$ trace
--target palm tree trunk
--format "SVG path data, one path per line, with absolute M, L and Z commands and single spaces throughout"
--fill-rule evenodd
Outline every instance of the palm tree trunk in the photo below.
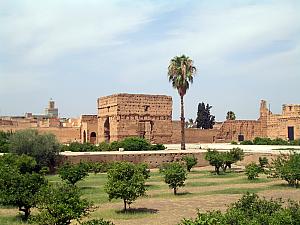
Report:
M 184 106 L 183 95 L 179 96 L 181 97 L 181 150 L 185 150 L 185 125 L 184 110 Z

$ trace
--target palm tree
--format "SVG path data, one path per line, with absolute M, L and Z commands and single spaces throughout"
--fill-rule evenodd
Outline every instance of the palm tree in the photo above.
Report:
M 177 89 L 181 99 L 181 149 L 185 151 L 185 134 L 184 129 L 185 125 L 184 110 L 184 103 L 183 98 L 189 88 L 191 82 L 192 84 L 193 80 L 193 76 L 195 75 L 196 71 L 196 67 L 193 66 L 193 60 L 192 60 L 187 56 L 183 55 L 181 56 L 177 56 L 171 59 L 170 63 L 168 67 L 168 74 L 169 80 L 172 84 L 173 88 Z

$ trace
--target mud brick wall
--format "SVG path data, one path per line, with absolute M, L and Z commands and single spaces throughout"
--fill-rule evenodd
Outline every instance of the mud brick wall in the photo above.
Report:
M 210 143 L 214 142 L 219 131 L 218 129 L 212 129 L 206 130 L 194 128 L 186 128 L 185 131 L 185 137 L 186 143 Z M 180 121 L 172 121 L 172 134 L 171 143 L 175 143 L 174 144 L 182 142 L 181 141 L 181 125 Z
M 138 136 L 146 139 L 153 143 L 170 143 L 172 132 L 172 99 L 170 96 L 160 95 L 127 94 L 126 94 L 118 94 L 109 96 L 98 98 L 98 143 L 105 141 L 110 142 L 120 140 L 126 137 Z
M 61 158 L 62 163 L 65 162 L 69 162 L 75 164 L 82 162 L 80 161 L 101 162 L 108 162 L 125 161 L 135 163 L 147 163 L 150 168 L 157 168 L 164 163 L 167 163 L 177 161 L 181 161 L 182 158 L 187 155 L 193 155 L 197 158 L 198 162 L 196 166 L 199 167 L 207 166 L 210 164 L 205 159 L 205 152 L 184 150 L 184 152 L 175 152 L 159 151 L 156 153 L 138 152 L 132 153 L 134 152 L 114 152 L 116 153 L 111 152 L 107 153 L 103 152 L 97 153 L 62 153 Z M 258 163 L 259 157 L 267 157 L 269 160 L 269 162 L 277 156 L 276 154 L 264 153 L 246 153 L 243 161 L 236 163 L 240 166 L 246 166 L 249 162 L 254 162 Z

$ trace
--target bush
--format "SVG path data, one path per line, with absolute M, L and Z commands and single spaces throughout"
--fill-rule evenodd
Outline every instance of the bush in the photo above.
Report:
M 30 217 L 31 208 L 36 207 L 37 200 L 36 196 L 39 191 L 46 183 L 44 176 L 36 172 L 36 167 L 37 163 L 33 158 L 25 155 L 20 156 L 7 154 L 0 157 L 0 204 L 2 205 L 17 206 L 20 211 L 24 212 L 24 219 L 26 220 Z
M 264 169 L 269 163 L 267 158 L 265 157 L 259 157 L 259 163 L 262 171 L 264 171 Z
M 253 142 L 250 140 L 243 140 L 245 141 L 241 141 L 240 144 L 243 145 L 253 145 Z
M 259 166 L 255 163 L 253 162 L 251 163 L 247 165 L 246 165 L 245 169 L 245 173 L 248 177 L 249 180 L 252 180 L 258 177 L 261 170 Z
M 121 146 L 120 142 L 116 141 L 114 141 L 110 143 L 110 145 L 109 150 L 112 151 L 119 151 L 119 148 L 121 148 Z
M 163 165 L 160 169 L 160 171 L 164 176 L 165 183 L 167 183 L 173 190 L 174 196 L 175 194 L 176 196 L 178 187 L 180 187 L 184 186 L 184 183 L 187 177 L 187 173 L 184 167 L 180 163 L 176 162 L 171 162 L 173 163 L 168 163 Z
M 187 155 L 182 158 L 185 162 L 187 171 L 190 172 L 193 166 L 194 167 L 197 163 L 197 159 L 194 155 L 190 156 Z
M 85 143 L 73 142 L 68 145 L 62 145 L 64 146 L 60 149 L 63 151 L 80 152 L 92 152 L 99 151 L 98 147 L 97 146 L 87 142 Z
M 85 163 L 80 162 L 79 164 L 72 164 L 66 163 L 61 167 L 59 168 L 58 173 L 62 180 L 64 180 L 70 184 L 74 185 L 79 181 L 83 179 L 87 176 L 88 176 L 88 165 Z
M 144 175 L 141 170 L 140 167 L 128 162 L 117 162 L 112 164 L 108 171 L 108 178 L 107 182 L 105 186 L 105 190 L 109 197 L 109 200 L 113 199 L 117 199 L 119 198 L 123 199 L 124 205 L 124 211 L 128 210 L 127 209 L 127 205 L 129 205 L 139 197 L 145 195 L 146 189 Z
M 40 212 L 32 219 L 36 224 L 41 225 L 66 225 L 71 224 L 72 220 L 78 220 L 89 213 L 91 205 L 87 200 L 81 198 L 80 190 L 75 186 L 67 184 L 56 184 L 54 185 L 50 185 L 42 189 L 38 197 L 38 202 L 37 206 Z
M 40 134 L 35 130 L 21 130 L 12 135 L 10 139 L 11 149 L 12 152 L 20 155 L 24 154 L 28 155 L 32 157 L 36 160 L 38 166 L 41 168 L 46 166 L 49 167 L 50 171 L 54 171 L 54 169 L 59 152 L 60 146 L 54 134 Z
M 292 186 L 299 187 L 300 175 L 300 153 L 294 152 L 290 152 L 290 154 L 284 155 L 285 154 L 280 154 L 276 159 L 272 161 L 269 172 L 273 177 L 278 177 L 288 182 L 289 185 Z
M 150 150 L 165 150 L 166 147 L 162 144 L 154 144 L 150 146 Z
M 83 222 L 79 225 L 114 225 L 112 222 L 103 220 L 104 219 L 94 219 L 92 220 Z
M 10 137 L 12 134 L 13 133 L 9 132 L 0 131 L 0 153 L 6 153 L 10 152 L 10 140 L 9 142 Z
M 124 148 L 124 151 L 138 151 L 147 150 L 151 149 L 151 145 L 146 139 L 135 137 L 128 137 L 130 138 L 126 138 L 121 141 L 120 144 L 121 147 Z
M 230 144 L 235 145 L 239 144 L 235 141 L 231 141 Z
M 189 219 L 183 219 L 179 225 L 221 225 L 225 224 L 236 225 L 242 224 L 240 225 L 279 225 L 283 224 L 288 225 L 293 225 L 300 224 L 300 207 L 299 203 L 290 201 L 285 208 L 280 200 L 268 200 L 259 198 L 256 194 L 250 194 L 248 193 L 235 203 L 229 206 L 229 208 L 223 214 L 219 211 L 214 211 L 203 213 L 198 212 L 197 216 L 195 220 Z
M 97 146 L 97 150 L 100 151 L 110 151 L 110 144 L 105 142 L 103 142 L 99 143 L 99 145 Z

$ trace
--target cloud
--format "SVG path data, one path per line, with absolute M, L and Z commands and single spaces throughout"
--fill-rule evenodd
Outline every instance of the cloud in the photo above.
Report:
M 6 44 L 10 45 L 10 50 L 20 51 L 20 49 L 24 51 L 23 57 L 26 63 L 34 63 L 32 64 L 47 63 L 50 61 L 75 52 L 79 50 L 86 50 L 92 48 L 96 48 L 100 49 L 104 46 L 111 46 L 120 45 L 127 41 L 125 34 L 136 31 L 140 27 L 149 22 L 161 4 L 156 5 L 145 3 L 141 4 L 137 2 L 133 3 L 129 1 L 124 2 L 112 1 L 23 1 L 10 5 L 9 12 L 4 15 L 0 34 L 5 40 Z

